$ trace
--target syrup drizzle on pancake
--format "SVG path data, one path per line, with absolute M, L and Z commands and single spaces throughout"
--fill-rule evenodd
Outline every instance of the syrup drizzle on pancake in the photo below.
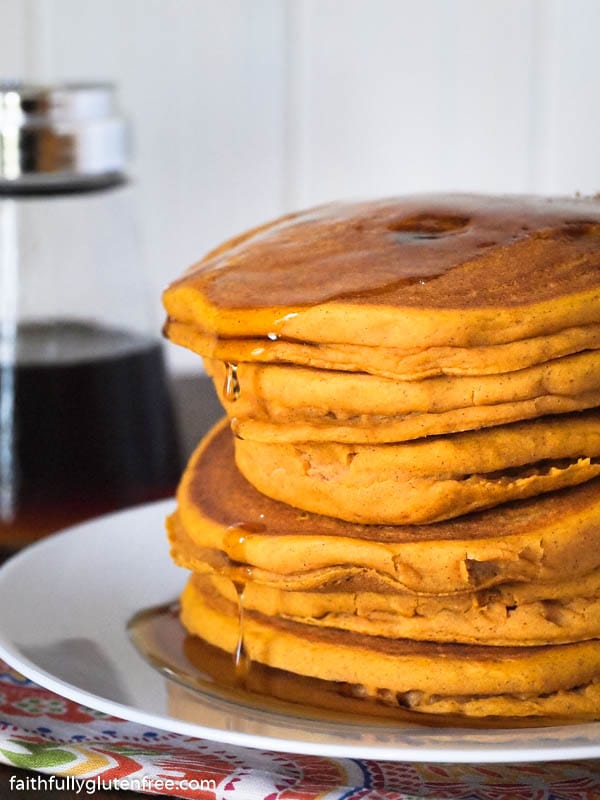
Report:
M 250 657 L 244 643 L 244 610 L 245 612 L 244 599 L 245 583 L 239 582 L 234 582 L 238 600 L 238 637 L 233 656 L 236 680 L 241 688 L 245 688 L 247 678 L 251 663 Z
M 247 679 L 251 664 L 251 660 L 244 643 L 244 625 L 245 613 L 244 596 L 246 581 L 252 580 L 253 570 L 251 566 L 241 566 L 245 580 L 234 580 L 233 585 L 237 593 L 238 613 L 238 636 L 236 646 L 233 653 L 233 662 L 237 683 L 241 688 L 245 688 Z M 232 547 L 243 549 L 246 541 L 245 533 L 265 533 L 266 525 L 259 523 L 241 522 L 229 527 L 226 538 Z
M 216 308 L 229 310 L 235 297 L 235 309 L 263 309 L 273 307 L 295 309 L 333 301 L 344 301 L 416 306 L 448 307 L 448 281 L 432 292 L 424 287 L 451 272 L 459 274 L 458 296 L 465 304 L 483 302 L 482 291 L 474 299 L 469 296 L 468 274 L 477 266 L 477 285 L 481 290 L 487 282 L 494 291 L 484 304 L 498 305 L 497 289 L 515 280 L 520 284 L 515 296 L 501 298 L 510 304 L 522 304 L 528 270 L 522 270 L 522 261 L 534 251 L 542 272 L 560 240 L 570 240 L 570 257 L 591 258 L 597 251 L 600 232 L 600 202 L 592 198 L 550 200 L 530 197 L 486 197 L 470 195 L 429 196 L 425 195 L 366 203 L 334 203 L 283 217 L 226 242 L 192 267 L 168 290 L 167 296 L 180 285 L 200 293 Z M 494 251 L 504 248 L 514 249 L 509 273 L 501 274 Z M 556 296 L 564 287 L 547 285 L 528 288 L 541 299 Z M 597 278 L 583 271 L 582 287 L 595 284 Z M 550 251 L 540 245 L 545 241 L 551 243 Z M 449 306 L 456 305 L 454 295 Z M 500 261 L 507 262 L 507 252 Z
M 238 365 L 230 362 L 226 362 L 226 374 L 223 392 L 227 401 L 234 402 L 239 399 L 240 391 L 240 384 L 238 374 Z
M 168 696 L 178 704 L 185 703 L 186 711 L 193 712 L 195 706 L 183 693 L 182 687 L 206 695 L 235 701 L 244 707 L 261 710 L 272 710 L 298 716 L 353 725 L 368 723 L 385 725 L 392 721 L 420 722 L 422 715 L 360 698 L 355 686 L 307 678 L 247 660 L 243 684 L 231 654 L 211 646 L 194 636 L 188 635 L 179 621 L 179 603 L 173 602 L 140 610 L 132 617 L 127 626 L 130 639 L 143 658 L 166 677 L 170 679 L 167 685 Z M 439 718 L 430 723 L 438 727 L 452 724 L 455 720 Z M 483 725 L 475 720 L 472 727 L 488 727 Z M 520 727 L 522 723 L 516 720 L 516 726 Z

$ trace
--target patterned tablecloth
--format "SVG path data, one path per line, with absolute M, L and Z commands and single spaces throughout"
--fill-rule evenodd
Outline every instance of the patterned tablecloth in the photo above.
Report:
M 589 761 L 526 765 L 455 765 L 399 763 L 293 755 L 228 746 L 143 727 L 90 709 L 53 694 L 25 679 L 0 661 L 0 762 L 32 770 L 29 786 L 21 786 L 15 781 L 13 788 L 39 788 L 42 798 L 44 788 L 81 788 L 80 796 L 91 795 L 92 781 L 105 788 L 127 788 L 151 794 L 165 794 L 188 798 L 217 798 L 221 800 L 405 800 L 420 798 L 452 800 L 590 800 L 600 798 L 600 761 Z

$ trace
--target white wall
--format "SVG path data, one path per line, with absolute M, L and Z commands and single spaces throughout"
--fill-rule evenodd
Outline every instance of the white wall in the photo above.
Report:
M 600 29 L 599 0 L 236 0 L 0 0 L 0 76 L 38 80 L 112 78 L 119 84 L 123 103 L 135 126 L 140 207 L 149 274 L 158 299 L 160 288 L 220 239 L 285 210 L 335 198 L 448 189 L 554 193 L 600 191 L 600 71 L 597 54 Z M 196 360 L 170 348 L 176 369 L 196 368 Z

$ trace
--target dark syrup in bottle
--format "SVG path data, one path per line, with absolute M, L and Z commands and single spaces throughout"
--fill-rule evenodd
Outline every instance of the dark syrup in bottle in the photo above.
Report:
M 64 320 L 19 324 L 11 358 L 7 358 L 6 339 L 0 369 L 0 549 L 12 549 L 65 526 L 95 515 L 171 495 L 179 477 L 181 464 L 174 417 L 160 342 L 152 338 L 87 322 Z

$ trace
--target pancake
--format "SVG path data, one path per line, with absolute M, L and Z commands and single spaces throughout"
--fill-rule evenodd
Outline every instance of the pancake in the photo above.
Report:
M 600 346 L 600 325 L 594 324 L 566 329 L 553 334 L 497 345 L 477 347 L 415 347 L 411 349 L 328 343 L 314 344 L 281 339 L 233 339 L 217 338 L 197 325 L 193 327 L 171 320 L 167 326 L 170 340 L 211 359 L 233 363 L 247 362 L 292 364 L 320 369 L 360 372 L 407 381 L 413 381 L 436 376 L 474 376 L 504 373 L 523 369 L 586 350 L 597 350 Z
M 306 581 L 299 589 L 349 580 L 367 580 L 425 594 L 445 594 L 474 590 L 517 580 L 544 582 L 581 577 L 600 567 L 600 478 L 575 488 L 554 492 L 539 498 L 506 504 L 446 522 L 403 526 L 355 524 L 299 510 L 265 496 L 249 484 L 235 467 L 232 437 L 224 420 L 205 438 L 189 462 L 178 490 L 178 522 L 196 545 L 225 553 L 231 560 L 275 574 L 293 576 L 306 575 Z
M 419 610 L 436 608 L 437 601 L 445 607 L 463 611 L 500 604 L 504 607 L 505 616 L 509 617 L 518 607 L 548 601 L 547 618 L 553 617 L 552 608 L 584 598 L 593 599 L 600 596 L 600 570 L 594 570 L 586 575 L 549 582 L 521 581 L 502 583 L 489 587 L 450 594 L 428 594 L 410 590 L 392 583 L 372 589 L 368 584 L 363 585 L 350 581 L 327 585 L 316 585 L 303 588 L 294 585 L 294 577 L 267 571 L 232 560 L 224 552 L 198 546 L 184 529 L 177 514 L 168 517 L 167 526 L 172 558 L 179 565 L 195 573 L 226 578 L 238 586 L 255 585 L 256 591 L 261 593 L 261 602 L 283 602 L 286 608 L 296 608 L 296 598 L 306 598 L 307 608 L 315 609 L 315 615 L 321 611 L 360 609 L 360 613 L 387 613 L 393 610 L 408 617 Z
M 235 444 L 236 464 L 247 480 L 263 494 L 301 509 L 363 524 L 398 524 L 427 523 L 454 517 L 479 509 L 581 483 L 600 474 L 600 415 L 597 410 L 581 414 L 547 418 L 396 445 L 372 445 L 325 443 L 265 443 L 236 439 Z
M 385 729 L 392 725 L 412 726 L 412 734 L 418 733 L 413 726 L 447 727 L 477 729 L 519 728 L 564 725 L 569 723 L 589 721 L 594 718 L 594 714 L 554 717 L 546 716 L 500 717 L 494 716 L 476 717 L 457 714 L 425 714 L 399 705 L 398 699 L 385 692 L 372 698 L 365 697 L 360 686 L 339 682 L 324 681 L 265 666 L 256 662 L 250 662 L 248 670 L 244 672 L 244 690 L 255 695 L 247 699 L 257 707 L 280 712 L 298 714 L 305 718 L 325 719 L 347 726 L 381 723 Z M 188 673 L 192 668 L 192 681 L 197 675 L 201 684 L 205 685 L 207 675 L 212 677 L 219 686 L 224 687 L 225 695 L 232 691 L 238 699 L 240 694 L 240 674 L 230 653 L 207 644 L 199 637 L 188 634 L 183 641 L 183 649 L 188 666 Z M 169 681 L 167 686 L 169 707 L 172 713 L 189 714 L 189 692 L 177 683 Z M 280 700 L 294 703 L 293 709 L 280 707 Z M 202 722 L 209 725 L 210 718 L 203 709 Z M 378 740 L 380 735 L 376 731 L 370 736 L 373 741 Z M 559 735 L 555 729 L 553 737 Z
M 334 204 L 286 216 L 234 238 L 214 250 L 165 291 L 164 302 L 168 315 L 167 336 L 173 321 L 224 338 L 282 338 L 303 342 L 402 348 L 487 346 L 554 334 L 566 329 L 600 323 L 600 282 L 598 256 L 600 236 L 600 201 L 594 198 L 548 199 L 527 197 L 423 196 L 366 203 Z
M 236 433 L 244 439 L 264 441 L 394 442 L 497 425 L 554 413 L 564 413 L 600 406 L 600 353 L 593 351 L 554 360 L 543 365 L 511 373 L 470 378 L 432 378 L 421 381 L 402 382 L 370 375 L 270 365 L 239 364 L 236 371 L 237 391 L 233 394 L 227 392 L 227 365 L 222 362 L 206 361 L 207 370 L 213 377 L 220 400 L 233 421 Z
M 268 617 L 277 617 L 312 626 L 330 628 L 391 639 L 504 646 L 530 646 L 573 642 L 600 637 L 600 572 L 595 572 L 586 586 L 580 588 L 578 596 L 567 599 L 550 599 L 542 595 L 552 593 L 548 584 L 538 584 L 540 597 L 537 601 L 520 602 L 520 586 L 514 583 L 503 593 L 477 593 L 432 597 L 426 597 L 397 593 L 382 594 L 375 592 L 296 592 L 277 589 L 246 578 L 244 584 L 244 609 L 258 612 Z M 212 574 L 207 580 L 211 590 L 235 604 L 239 601 L 233 580 L 222 574 Z
M 574 412 L 600 406 L 600 392 L 592 391 L 576 398 L 561 396 L 541 397 L 515 403 L 460 409 L 445 412 L 412 414 L 397 418 L 360 416 L 340 422 L 310 420 L 287 422 L 283 425 L 265 419 L 231 417 L 231 427 L 237 437 L 260 442 L 301 442 L 378 443 L 400 442 L 506 424 L 521 420 L 547 415 Z
M 386 703 L 426 713 L 458 713 L 468 716 L 597 716 L 600 712 L 600 642 L 594 640 L 572 644 L 534 647 L 492 647 L 393 640 L 310 626 L 245 610 L 242 633 L 244 650 L 252 661 L 307 676 L 352 684 L 357 696 L 378 697 Z M 185 628 L 210 644 L 231 653 L 238 647 L 240 631 L 238 606 L 215 592 L 207 578 L 192 576 L 181 598 L 181 618 Z

